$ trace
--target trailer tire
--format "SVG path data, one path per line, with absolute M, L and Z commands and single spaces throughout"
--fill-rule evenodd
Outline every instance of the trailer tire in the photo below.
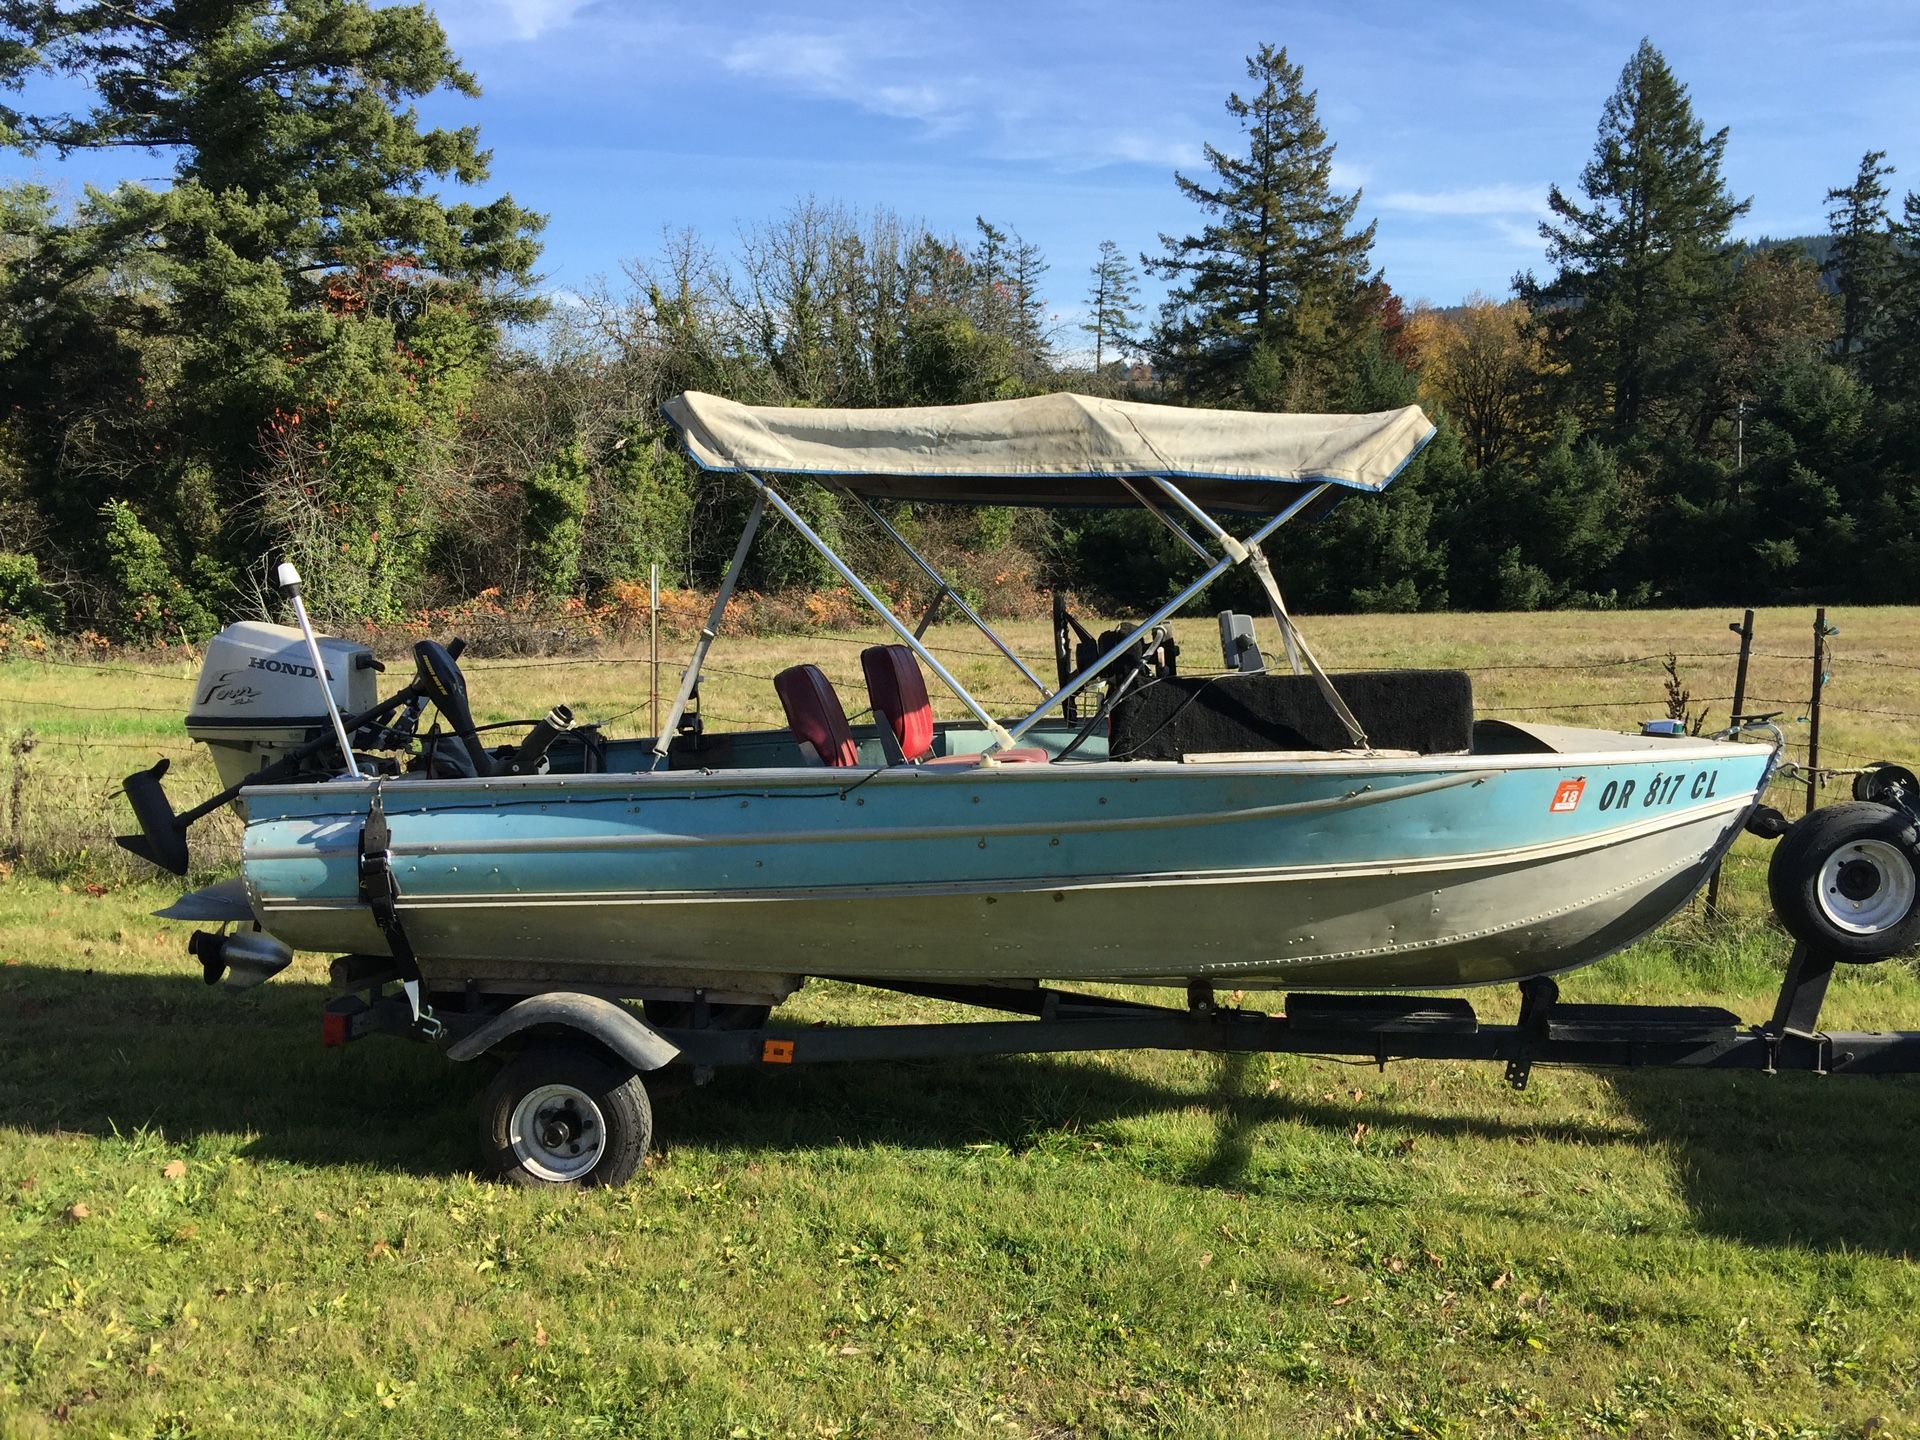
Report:
M 1776 848 L 1769 869 L 1769 892 L 1776 913 L 1791 935 L 1836 959 L 1853 963 L 1871 963 L 1896 956 L 1920 944 L 1920 836 L 1913 821 L 1900 811 L 1877 803 L 1849 802 L 1817 810 L 1793 824 Z
M 651 1104 L 638 1074 L 582 1046 L 548 1045 L 524 1050 L 505 1065 L 488 1088 L 483 1104 L 483 1137 L 492 1173 L 508 1183 L 529 1188 L 578 1189 L 593 1185 L 622 1185 L 638 1171 L 650 1149 L 653 1127 Z
M 1852 793 L 1856 799 L 1896 807 L 1904 800 L 1920 800 L 1920 782 L 1910 769 L 1890 762 L 1880 761 L 1866 767 L 1852 779 Z

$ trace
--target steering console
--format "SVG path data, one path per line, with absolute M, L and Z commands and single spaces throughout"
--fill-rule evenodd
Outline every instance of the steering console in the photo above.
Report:
M 416 689 L 436 706 L 466 750 L 475 775 L 483 778 L 495 774 L 494 760 L 480 741 L 472 716 L 466 684 L 456 660 L 463 643 L 457 640 L 449 647 L 431 640 L 422 640 L 415 643 Z

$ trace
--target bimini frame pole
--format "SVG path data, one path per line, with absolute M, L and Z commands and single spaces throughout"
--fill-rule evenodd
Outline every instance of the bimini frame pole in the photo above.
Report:
M 922 634 L 943 599 L 951 601 L 987 640 L 996 647 L 1044 697 L 1048 687 L 966 602 L 940 574 L 865 497 L 849 490 L 842 492 L 851 496 L 892 539 L 915 565 L 940 588 L 917 634 Z
M 891 610 L 840 558 L 833 550 L 767 482 L 750 472 L 741 472 L 760 494 L 835 570 L 942 682 L 988 732 L 994 745 L 1003 748 L 1011 743 L 1012 737 L 1002 724 L 991 716 L 949 672 L 912 631 Z
M 1141 506 L 1158 520 L 1200 558 L 1210 563 L 1214 558 L 1213 553 L 1195 539 L 1146 494 L 1125 477 L 1114 477 Z
M 1162 606 L 1069 683 L 1062 687 L 1010 730 L 1010 741 L 1016 741 L 1042 719 L 1090 683 L 1108 666 L 1155 626 L 1177 611 L 1199 592 L 1239 561 L 1230 553 L 1218 560 L 1200 577 Z M 1326 490 L 1330 486 L 1324 482 L 1303 495 L 1258 529 L 1248 542 L 1233 542 L 1242 548 L 1242 558 Z
M 751 546 L 764 515 L 767 499 L 764 492 L 756 497 L 706 623 L 700 631 L 692 656 L 684 673 L 679 691 L 654 740 L 653 759 L 649 769 L 658 769 L 666 762 L 670 744 L 699 680 L 703 663 L 723 620 L 725 608 L 736 588 Z
M 1299 659 L 1303 656 L 1323 696 L 1357 748 L 1368 747 L 1365 731 L 1335 688 L 1291 618 L 1260 544 L 1266 531 L 1243 543 L 1231 536 L 1175 485 L 1163 478 L 1156 478 L 1155 484 L 1214 536 L 1231 558 L 1250 563 L 1266 593 L 1295 674 L 1300 673 Z M 1327 489 L 1323 483 L 1308 499 Z

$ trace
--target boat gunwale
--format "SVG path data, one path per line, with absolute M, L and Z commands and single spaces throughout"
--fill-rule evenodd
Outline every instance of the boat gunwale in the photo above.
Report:
M 1732 741 L 1694 740 L 1681 744 L 1545 753 L 1460 752 L 1391 760 L 1342 755 L 1332 759 L 1210 764 L 1197 768 L 1180 761 L 1140 760 L 1070 761 L 1059 763 L 984 763 L 973 767 L 925 766 L 780 767 L 649 771 L 441 779 L 407 776 L 245 786 L 239 799 L 268 794 L 285 797 L 368 796 L 377 788 L 385 798 L 457 794 L 461 791 L 507 792 L 552 790 L 556 792 L 647 789 L 734 790 L 745 784 L 771 788 L 824 788 L 843 791 L 875 784 L 963 785 L 1009 775 L 1041 783 L 1181 776 L 1188 778 L 1300 777 L 1464 770 L 1488 774 L 1517 770 L 1607 767 L 1624 764 L 1681 763 L 1724 758 L 1736 750 L 1770 763 L 1769 750 Z

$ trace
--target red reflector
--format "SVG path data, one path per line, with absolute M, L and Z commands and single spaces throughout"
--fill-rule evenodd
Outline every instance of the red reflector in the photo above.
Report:
M 324 1047 L 335 1047 L 345 1045 L 350 1039 L 348 1015 L 330 1012 L 323 1012 L 322 1041 Z

